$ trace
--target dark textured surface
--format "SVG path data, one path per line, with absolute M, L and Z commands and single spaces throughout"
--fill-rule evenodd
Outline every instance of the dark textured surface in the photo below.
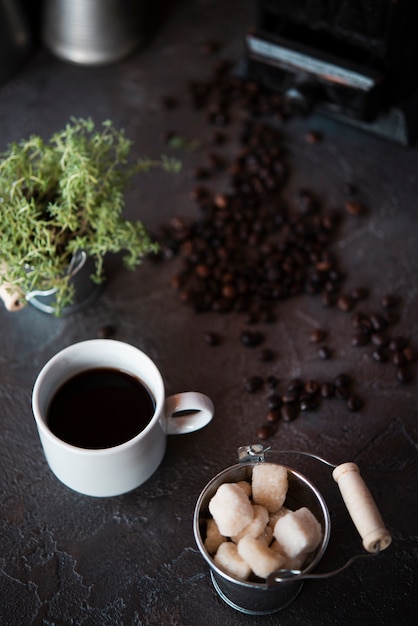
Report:
M 181 302 L 169 283 L 178 262 L 146 263 L 135 273 L 125 272 L 114 259 L 109 266 L 109 280 L 100 299 L 87 310 L 62 319 L 52 318 L 30 307 L 12 314 L 0 309 L 0 618 L 1 626 L 58 625 L 166 624 L 175 626 L 264 624 L 309 625 L 414 624 L 417 612 L 416 587 L 418 560 L 417 527 L 417 393 L 418 370 L 409 385 L 397 383 L 392 366 L 371 361 L 370 350 L 351 347 L 350 314 L 323 307 L 318 298 L 299 296 L 279 304 L 277 322 L 263 327 L 267 345 L 278 353 L 274 363 L 260 363 L 256 353 L 240 345 L 239 336 L 245 325 L 241 315 L 196 314 Z M 377 558 L 357 562 L 342 574 L 327 580 L 307 582 L 296 600 L 281 613 L 254 618 L 234 611 L 219 599 L 210 582 L 208 567 L 195 546 L 192 528 L 193 507 L 202 488 L 218 471 L 235 463 L 237 446 L 253 442 L 265 415 L 265 393 L 249 394 L 242 390 L 246 376 L 275 374 L 282 380 L 296 377 L 327 379 L 344 370 L 355 376 L 357 392 L 366 401 L 361 411 L 350 413 L 339 400 L 325 402 L 317 412 L 303 415 L 291 423 L 280 423 L 270 445 L 315 452 L 337 463 L 350 460 L 358 463 L 393 537 L 393 545 Z M 222 43 L 221 57 L 239 61 L 243 52 L 243 33 L 251 22 L 248 2 L 199 1 L 178 6 L 145 50 L 115 66 L 91 69 L 66 65 L 39 49 L 21 73 L 0 88 L 0 147 L 35 132 L 47 136 L 65 124 L 70 115 L 110 118 L 134 139 L 136 155 L 159 156 L 166 148 L 160 137 L 167 129 L 202 142 L 198 151 L 180 153 L 185 166 L 178 177 L 163 177 L 157 172 L 139 182 L 128 194 L 127 215 L 139 217 L 153 231 L 175 215 L 198 216 L 190 197 L 192 168 L 205 162 L 209 132 L 205 113 L 191 110 L 186 98 L 187 81 L 209 77 L 215 58 L 201 51 L 201 44 L 214 38 Z M 212 396 L 217 411 L 213 422 L 202 432 L 169 439 L 166 457 L 156 474 L 147 483 L 128 495 L 98 500 L 72 492 L 54 479 L 43 457 L 30 407 L 31 389 L 40 367 L 57 351 L 73 342 L 96 337 L 100 326 L 114 324 L 117 338 L 142 348 L 159 364 L 169 393 L 193 388 Z M 418 148 L 406 150 L 328 120 L 315 117 L 290 121 L 282 128 L 291 176 L 283 194 L 290 200 L 300 187 L 312 189 L 326 206 L 343 212 L 345 183 L 354 183 L 368 210 L 362 217 L 345 216 L 334 249 L 346 274 L 346 290 L 361 285 L 371 290 L 363 308 L 373 312 L 386 292 L 401 296 L 401 318 L 394 331 L 418 344 L 418 193 Z M 308 475 L 323 493 L 331 510 L 332 538 L 320 569 L 336 568 L 362 549 L 327 470 L 312 462 L 293 459 L 291 464 Z M 313 328 L 326 327 L 334 358 L 321 362 L 307 338 Z M 229 126 L 225 156 L 235 154 L 239 124 Z M 219 332 L 223 343 L 211 348 L 202 339 L 207 330 Z M 171 111 L 161 107 L 161 98 L 169 93 L 178 99 L 180 105 Z M 304 140 L 307 130 L 321 131 L 324 140 L 312 145 Z M 214 190 L 225 188 L 221 175 L 209 182 Z

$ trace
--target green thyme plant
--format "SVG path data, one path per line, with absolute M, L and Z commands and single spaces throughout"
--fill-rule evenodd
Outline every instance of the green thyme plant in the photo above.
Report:
M 105 121 L 98 131 L 92 119 L 72 118 L 65 129 L 52 135 L 48 142 L 37 136 L 11 144 L 0 156 L 0 284 L 6 281 L 26 294 L 35 289 L 42 290 L 56 289 L 56 310 L 59 315 L 63 307 L 71 303 L 74 296 L 68 269 L 74 254 L 82 250 L 95 261 L 95 269 L 91 279 L 98 283 L 104 281 L 103 263 L 106 253 L 124 251 L 123 260 L 128 269 L 134 269 L 146 254 L 157 251 L 157 245 L 153 242 L 140 221 L 123 220 L 124 192 L 128 181 L 137 174 L 158 166 L 168 171 L 179 171 L 180 162 L 163 157 L 157 161 L 145 158 L 132 165 L 129 161 L 132 143 L 122 130 L 117 130 L 110 121 Z

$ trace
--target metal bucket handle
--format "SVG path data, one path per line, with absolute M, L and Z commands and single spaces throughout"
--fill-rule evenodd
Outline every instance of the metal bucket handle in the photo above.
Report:
M 348 512 L 356 528 L 360 535 L 367 554 L 358 554 L 347 561 L 342 567 L 324 574 L 304 574 L 298 570 L 282 570 L 270 574 L 267 580 L 267 586 L 291 579 L 314 579 L 330 577 L 343 571 L 359 558 L 372 557 L 377 555 L 391 544 L 392 538 L 385 526 L 375 502 L 360 473 L 358 466 L 352 462 L 347 462 L 337 466 L 317 455 L 310 453 L 293 450 L 274 450 L 275 453 L 284 454 L 296 454 L 306 456 L 325 464 L 333 469 L 332 476 L 339 488 Z M 257 460 L 263 463 L 265 453 L 273 450 L 260 444 L 249 445 L 238 448 L 238 455 L 240 462 Z

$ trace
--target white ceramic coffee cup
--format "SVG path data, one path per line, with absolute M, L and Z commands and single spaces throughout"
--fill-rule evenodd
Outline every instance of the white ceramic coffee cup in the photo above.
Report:
M 205 426 L 212 420 L 214 410 L 213 403 L 206 395 L 196 392 L 185 392 L 166 397 L 162 376 L 154 362 L 144 353 L 130 344 L 108 339 L 96 339 L 76 343 L 60 351 L 45 364 L 35 382 L 32 395 L 32 407 L 40 438 L 47 461 L 52 471 L 65 485 L 83 494 L 100 497 L 113 496 L 128 492 L 142 484 L 156 471 L 162 460 L 165 452 L 167 435 L 189 433 Z M 155 398 L 155 409 L 152 419 L 144 429 L 127 442 L 106 449 L 87 449 L 68 444 L 52 433 L 47 424 L 47 413 L 49 404 L 54 394 L 63 383 L 79 372 L 98 367 L 109 367 L 122 370 L 142 380 Z M 176 413 L 182 411 L 186 413 L 175 418 Z

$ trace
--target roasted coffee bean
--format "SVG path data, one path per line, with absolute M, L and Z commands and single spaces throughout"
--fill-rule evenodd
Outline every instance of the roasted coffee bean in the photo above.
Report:
M 255 375 L 248 377 L 244 382 L 244 388 L 247 392 L 252 393 L 254 393 L 259 390 L 263 387 L 263 378 L 259 376 Z
M 344 387 L 335 387 L 335 396 L 338 398 L 342 399 L 346 399 L 349 397 L 350 393 L 349 389 Z
M 246 330 L 241 332 L 240 338 L 242 345 L 252 348 L 259 346 L 264 340 L 264 334 L 258 331 L 252 331 Z
M 388 356 L 386 351 L 383 347 L 379 347 L 374 350 L 372 354 L 372 358 L 377 362 L 385 362 L 388 360 Z
M 324 341 L 326 337 L 326 331 L 321 329 L 314 329 L 310 334 L 310 342 L 313 343 L 320 343 Z
M 309 395 L 313 395 L 316 394 L 319 390 L 319 383 L 313 380 L 307 380 L 304 385 L 304 389 L 305 393 Z
M 413 362 L 416 360 L 416 356 L 415 352 L 412 347 L 408 346 L 403 349 L 403 352 L 406 362 L 412 363 Z
M 335 394 L 335 387 L 333 383 L 327 382 L 325 382 L 321 384 L 320 389 L 320 393 L 322 397 L 326 399 L 334 396 Z
M 278 409 L 270 409 L 267 414 L 266 416 L 266 420 L 271 423 L 274 423 L 278 421 L 280 417 L 280 413 Z
M 356 333 L 351 339 L 351 345 L 354 347 L 362 347 L 366 345 L 370 342 L 370 338 L 367 334 L 361 333 Z
M 361 215 L 365 212 L 365 208 L 363 204 L 358 201 L 352 200 L 350 200 L 345 203 L 345 209 L 350 215 L 357 216 Z
M 405 364 L 406 363 L 406 359 L 402 351 L 395 351 L 392 356 L 392 360 L 393 364 L 397 366 L 401 366 Z
M 411 381 L 413 377 L 411 371 L 407 366 L 404 365 L 397 368 L 396 375 L 397 380 L 402 383 L 407 383 Z
M 326 346 L 321 346 L 318 350 L 318 356 L 323 360 L 327 360 L 331 358 L 332 354 L 332 352 L 330 348 Z
M 299 391 L 288 391 L 281 396 L 282 403 L 287 404 L 291 404 L 296 402 L 299 398 Z
M 279 395 L 275 394 L 271 394 L 267 399 L 267 407 L 271 410 L 279 409 L 282 405 L 283 403 L 282 399 Z
M 362 406 L 363 406 L 363 402 L 362 401 L 358 396 L 354 395 L 350 395 L 347 399 L 346 403 L 349 410 L 353 412 L 359 411 Z
M 315 131 L 308 131 L 305 135 L 305 139 L 306 143 L 311 144 L 316 144 L 320 142 L 322 138 L 321 134 L 319 132 Z
M 313 399 L 305 399 L 307 400 L 302 400 L 300 403 L 300 410 L 304 412 L 313 411 L 315 411 L 318 407 L 318 403 Z
M 207 345 L 212 346 L 216 346 L 220 345 L 221 341 L 220 335 L 214 332 L 210 331 L 209 331 L 204 334 L 204 340 Z
M 275 359 L 275 355 L 274 351 L 269 348 L 264 348 L 260 353 L 260 360 L 263 362 L 271 362 Z
M 341 373 L 335 377 L 333 382 L 334 382 L 335 387 L 340 388 L 344 388 L 348 389 L 352 384 L 352 380 L 351 376 L 345 373 Z
M 388 345 L 389 349 L 391 352 L 395 352 L 400 351 L 407 347 L 407 343 L 404 337 L 397 337 L 392 339 L 391 339 Z
M 338 297 L 337 302 L 337 306 L 341 311 L 348 312 L 352 310 L 354 308 L 355 302 L 350 296 L 346 294 L 343 294 Z
M 279 380 L 273 375 L 271 375 L 267 377 L 267 382 L 268 386 L 272 389 L 276 389 L 279 383 Z
M 116 326 L 115 326 L 111 324 L 105 324 L 98 329 L 97 334 L 98 338 L 105 339 L 111 338 L 115 336 L 117 331 Z
M 393 308 L 399 305 L 399 298 L 392 294 L 386 294 L 382 299 L 381 303 L 384 309 L 389 309 Z
M 262 440 L 266 440 L 270 438 L 274 435 L 274 431 L 272 427 L 268 425 L 263 425 L 265 426 L 262 426 L 258 429 L 257 434 L 258 439 Z
M 381 333 L 372 333 L 370 337 L 371 341 L 374 345 L 379 347 L 383 347 L 387 346 L 388 342 L 389 341 L 387 337 Z
M 369 318 L 373 328 L 373 331 L 380 332 L 386 329 L 387 325 L 387 323 L 386 319 L 382 316 L 376 313 L 375 313 L 369 316 Z
M 280 410 L 281 412 L 281 417 L 283 421 L 288 422 L 293 421 L 297 416 L 297 410 L 296 405 L 287 403 L 289 404 L 283 404 L 283 405 Z
M 290 380 L 287 386 L 287 391 L 291 393 L 297 393 L 302 390 L 304 385 L 303 381 L 299 378 L 292 378 L 294 379 Z
M 368 297 L 368 291 L 366 288 L 362 287 L 355 287 L 357 288 L 353 288 L 350 292 L 350 297 L 354 300 L 356 301 L 363 300 Z

